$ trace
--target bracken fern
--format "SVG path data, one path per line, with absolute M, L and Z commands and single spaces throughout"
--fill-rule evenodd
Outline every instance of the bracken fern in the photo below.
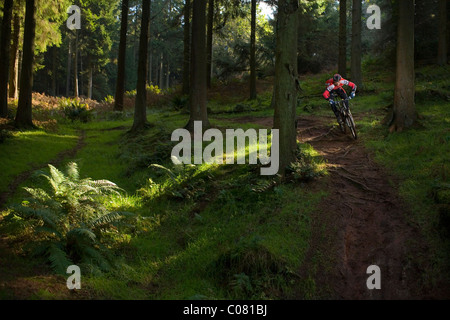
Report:
M 33 228 L 38 240 L 34 249 L 35 253 L 46 255 L 53 269 L 59 273 L 65 273 L 66 267 L 74 263 L 87 266 L 91 270 L 108 270 L 110 266 L 108 256 L 108 248 L 118 233 L 124 217 L 133 214 L 126 212 L 111 212 L 102 204 L 104 197 L 113 194 L 120 194 L 121 190 L 116 184 L 107 180 L 91 180 L 90 178 L 80 179 L 78 165 L 73 162 L 68 164 L 66 174 L 49 164 L 50 174 L 42 174 L 48 181 L 50 186 L 49 191 L 38 188 L 23 188 L 30 194 L 31 198 L 23 201 L 21 205 L 12 206 L 12 214 L 28 221 L 33 221 Z

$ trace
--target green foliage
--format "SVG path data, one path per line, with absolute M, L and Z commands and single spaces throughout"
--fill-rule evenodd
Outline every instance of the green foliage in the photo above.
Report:
M 60 100 L 60 108 L 63 112 L 66 118 L 69 119 L 73 122 L 77 120 L 81 122 L 85 123 L 89 122 L 92 118 L 92 112 L 87 104 L 81 103 L 80 100 L 76 99 L 65 98 Z
M 0 131 L 0 143 L 2 143 L 7 139 L 9 139 L 13 137 L 12 133 L 8 130 L 2 129 Z
M 302 144 L 298 143 L 296 153 L 296 161 L 290 164 L 288 169 L 291 173 L 294 180 L 304 181 L 306 182 L 322 176 L 326 175 L 326 165 L 323 160 L 319 157 L 318 153 L 313 149 L 311 145 L 307 144 Z
M 49 164 L 50 174 L 43 174 L 49 185 L 49 190 L 38 188 L 24 188 L 31 197 L 18 205 L 14 205 L 8 219 L 16 217 L 29 222 L 35 235 L 35 239 L 32 244 L 34 254 L 46 256 L 52 267 L 56 272 L 64 274 L 67 267 L 73 263 L 86 266 L 90 270 L 97 269 L 107 271 L 110 267 L 107 248 L 112 245 L 119 235 L 119 227 L 123 226 L 124 218 L 132 215 L 127 212 L 111 212 L 102 204 L 108 195 L 119 195 L 121 190 L 117 185 L 107 180 L 93 180 L 89 178 L 81 179 L 77 164 L 72 162 L 67 165 L 66 175 L 53 166 Z
M 198 199 L 206 194 L 206 182 L 212 178 L 212 175 L 206 170 L 202 170 L 198 167 L 194 165 L 174 165 L 172 170 L 158 164 L 152 164 L 150 167 L 157 169 L 163 172 L 165 176 L 161 183 L 156 183 L 152 178 L 148 179 L 146 186 L 141 189 L 140 193 L 144 198 L 153 199 L 163 196 L 167 196 L 171 198 L 180 199 Z

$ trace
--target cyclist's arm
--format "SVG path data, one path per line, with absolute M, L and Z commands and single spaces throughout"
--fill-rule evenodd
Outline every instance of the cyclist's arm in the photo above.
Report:
M 344 85 L 347 85 L 352 88 L 352 91 L 355 92 L 357 88 L 357 87 L 354 83 L 347 80 L 344 80 Z

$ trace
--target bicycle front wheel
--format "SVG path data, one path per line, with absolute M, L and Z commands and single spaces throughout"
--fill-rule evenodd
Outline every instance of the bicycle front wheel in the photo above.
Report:
M 349 109 L 348 112 L 346 119 L 346 123 L 349 128 L 354 139 L 356 140 L 357 138 L 356 126 L 354 120 L 350 111 Z

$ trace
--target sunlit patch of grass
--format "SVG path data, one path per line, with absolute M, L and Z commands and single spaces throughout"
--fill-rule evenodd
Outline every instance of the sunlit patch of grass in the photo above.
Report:
M 0 192 L 7 190 L 12 178 L 23 172 L 31 169 L 37 166 L 45 166 L 51 160 L 55 159 L 60 152 L 73 148 L 77 144 L 78 136 L 75 130 L 65 129 L 57 133 L 50 133 L 43 131 L 27 131 L 13 133 L 14 137 L 5 141 L 4 143 L 0 144 L 0 160 L 2 169 L 0 171 Z

